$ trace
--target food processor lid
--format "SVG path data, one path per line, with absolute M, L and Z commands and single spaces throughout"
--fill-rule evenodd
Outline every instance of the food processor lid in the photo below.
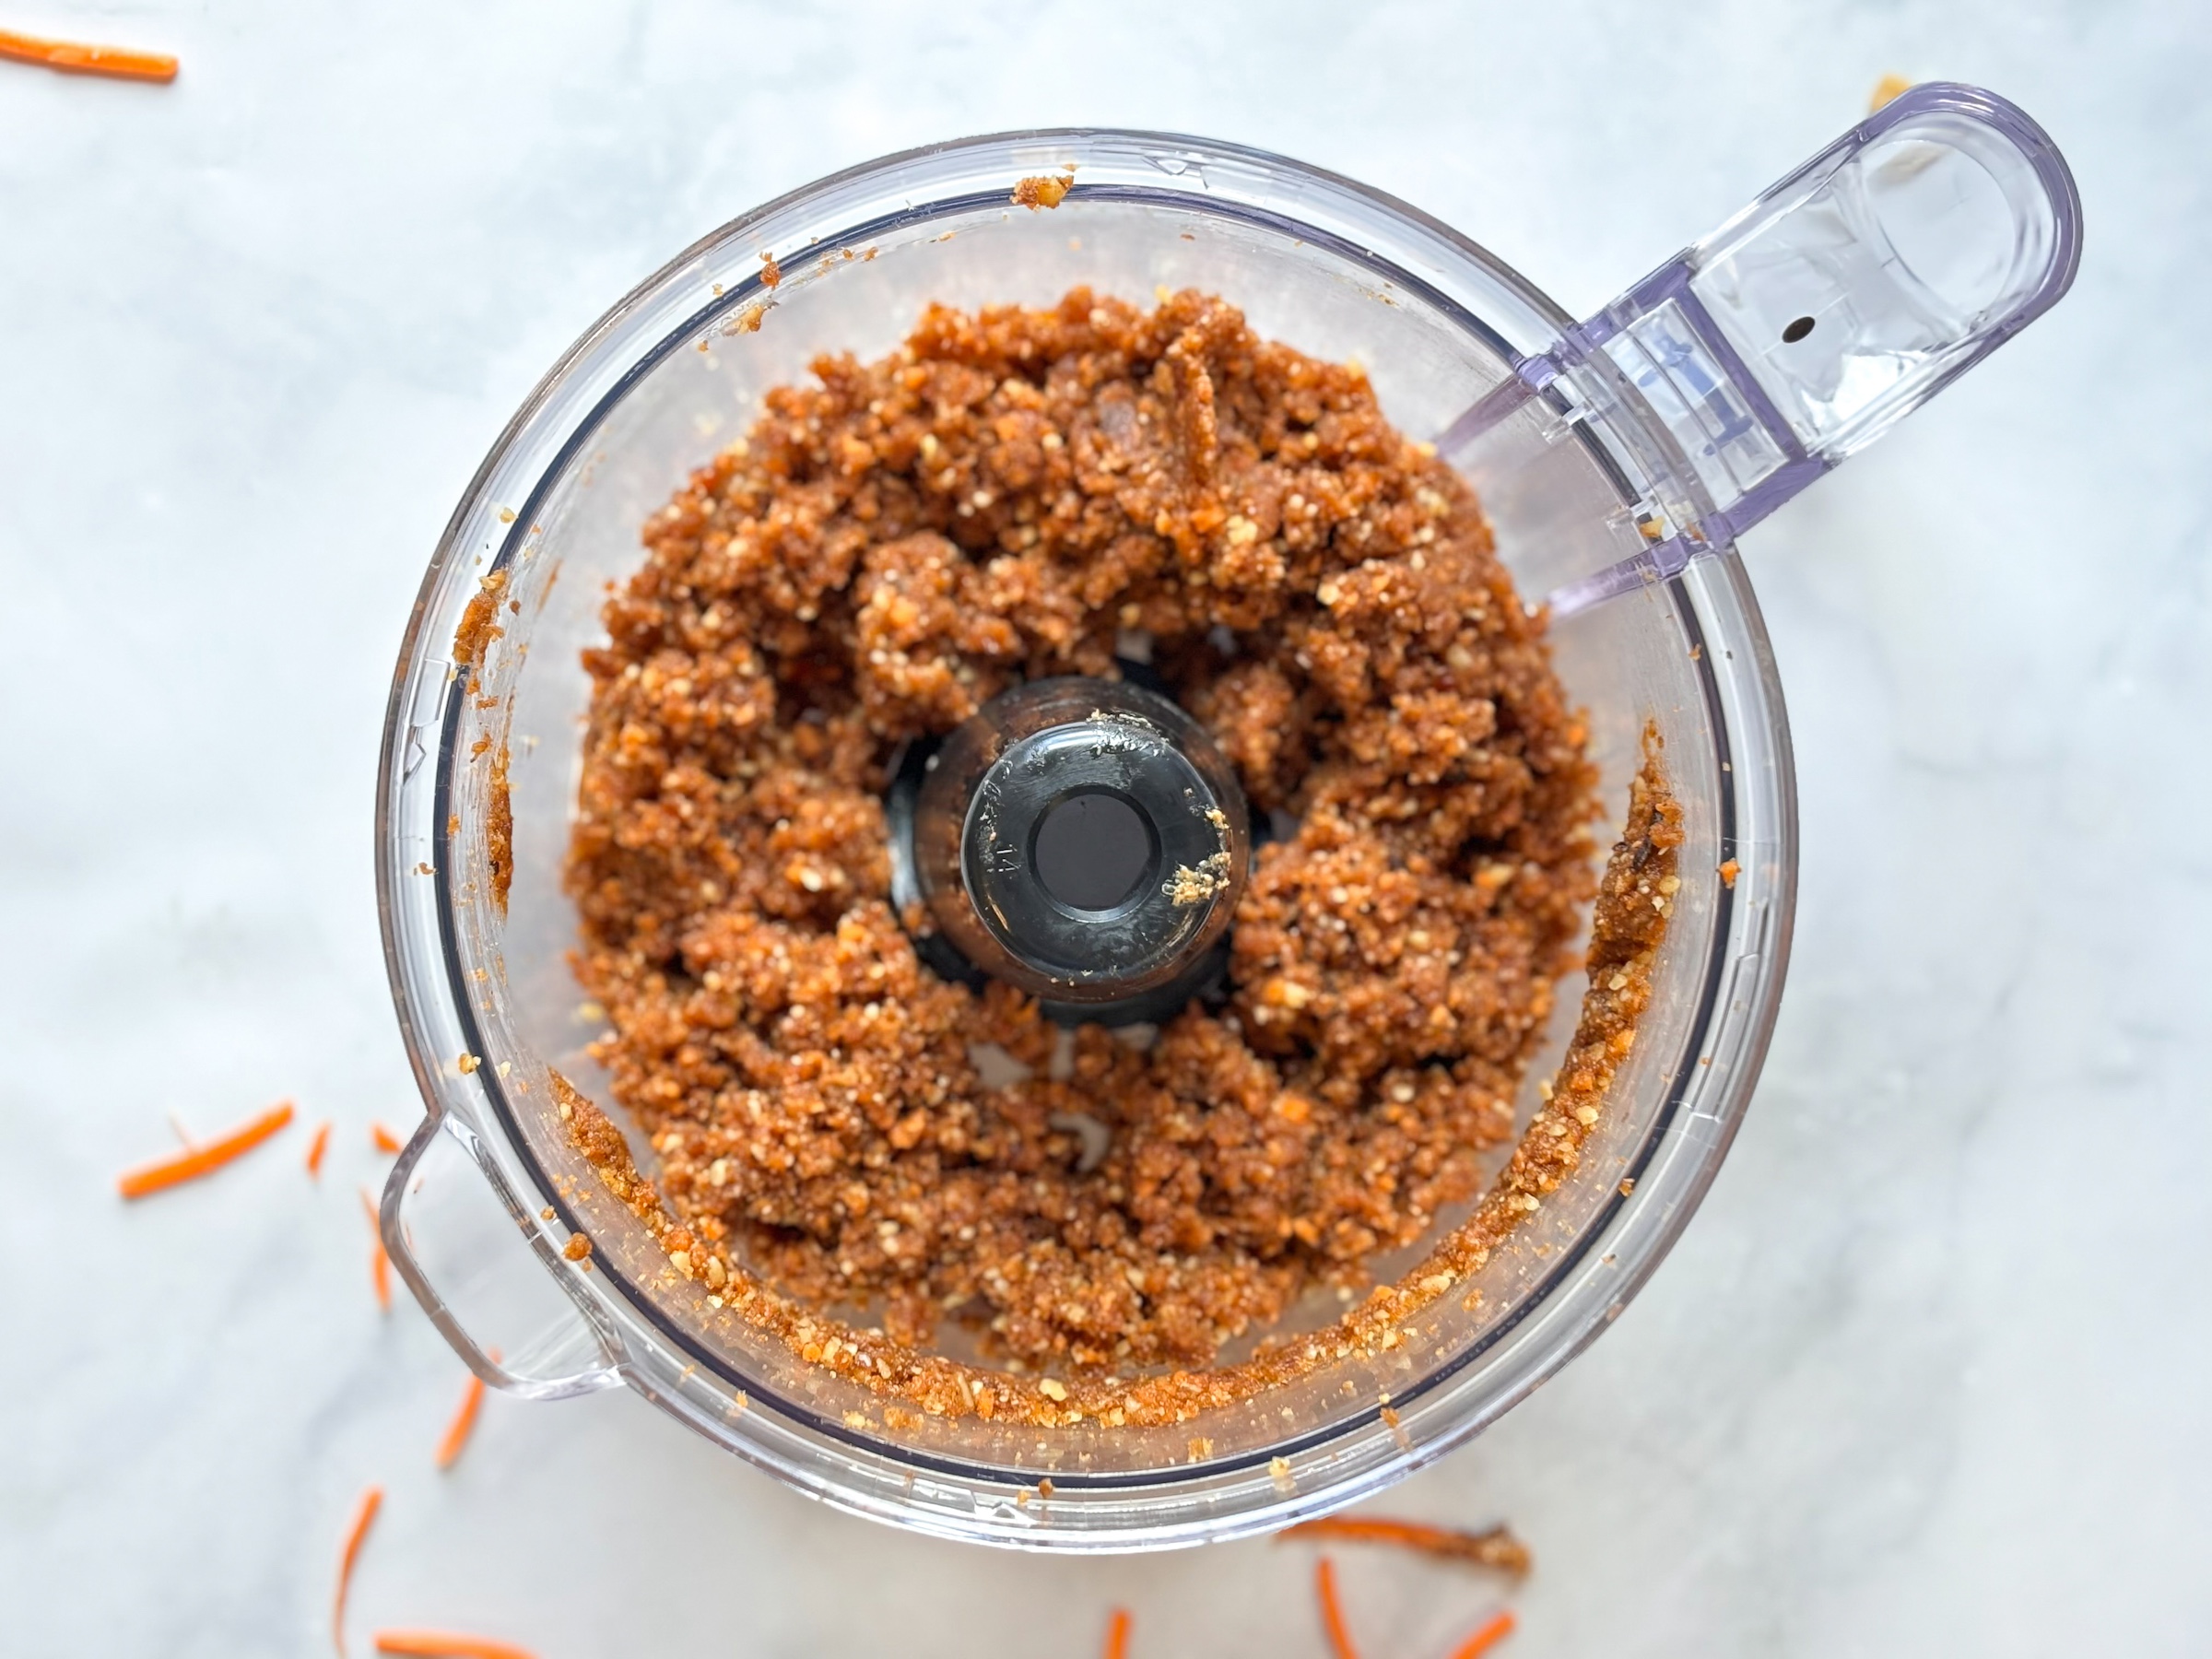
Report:
M 1594 433 L 1646 493 L 1636 512 L 1647 550 L 1548 595 L 1559 616 L 1679 571 L 1690 559 L 1722 547 L 1888 429 L 2053 305 L 2070 287 L 2080 259 L 2080 197 L 2065 161 L 2039 125 L 2006 100 L 1975 87 L 1931 81 L 1900 95 L 1545 350 L 1520 359 L 1515 374 L 1455 420 L 1438 441 L 1449 456 L 1538 398 Z

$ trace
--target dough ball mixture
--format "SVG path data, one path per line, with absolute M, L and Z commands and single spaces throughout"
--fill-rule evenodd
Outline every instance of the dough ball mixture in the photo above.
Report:
M 1068 1371 L 1211 1363 L 1222 1343 L 1271 1323 L 1312 1284 L 1362 1285 L 1370 1257 L 1419 1239 L 1443 1206 L 1473 1197 L 1575 951 L 1580 907 L 1594 892 L 1594 769 L 1534 619 L 1498 563 L 1477 500 L 1449 467 L 1388 426 L 1364 373 L 1259 338 L 1223 300 L 1186 290 L 1147 312 L 1078 288 L 1052 309 L 928 310 L 903 348 L 875 363 L 828 356 L 647 523 L 645 564 L 606 602 L 568 879 L 583 918 L 578 970 L 612 1027 L 595 1053 L 660 1159 L 659 1189 L 688 1242 L 742 1257 L 785 1292 L 924 1347 L 948 1318 L 1018 1367 Z M 1254 809 L 1295 831 L 1260 845 L 1235 919 L 1227 1002 L 1187 1009 L 1146 1046 L 1093 1026 L 1064 1041 L 1032 1000 L 997 983 L 975 993 L 924 968 L 890 901 L 882 787 L 901 741 L 950 730 L 997 691 L 1035 676 L 1103 675 L 1147 639 L 1155 666 L 1234 761 Z M 987 1043 L 1029 1068 L 1007 1084 Z

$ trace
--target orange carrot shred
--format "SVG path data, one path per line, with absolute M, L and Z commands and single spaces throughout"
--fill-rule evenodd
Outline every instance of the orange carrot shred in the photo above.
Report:
M 376 1648 L 379 1653 L 417 1656 L 420 1659 L 535 1659 L 530 1651 L 512 1643 L 472 1635 L 431 1630 L 390 1630 L 375 1632 Z
M 174 80 L 180 65 L 174 56 L 124 48 L 44 39 L 0 29 L 0 56 L 65 72 L 161 82 Z
M 1530 1568 L 1529 1550 L 1502 1525 L 1477 1533 L 1417 1522 L 1361 1516 L 1333 1516 L 1302 1523 L 1284 1530 L 1280 1537 L 1333 1538 L 1394 1545 L 1443 1558 L 1497 1569 L 1519 1577 Z
M 1454 1652 L 1451 1659 L 1477 1659 L 1513 1631 L 1517 1622 L 1513 1613 L 1508 1609 L 1500 1612 L 1473 1633 L 1465 1643 Z
M 364 1187 L 359 1194 L 371 1230 L 373 1244 L 371 1269 L 372 1286 L 381 1309 L 388 1312 L 392 1304 L 390 1282 L 390 1259 L 382 1237 L 377 1208 L 374 1201 Z
M 473 1372 L 468 1377 L 461 1402 L 441 1441 L 436 1453 L 437 1467 L 449 1470 L 457 1460 L 471 1434 L 484 1397 L 485 1386 L 483 1380 Z M 495 1349 L 490 1356 L 496 1362 L 498 1355 Z
M 227 1164 L 283 1129 L 293 1120 L 293 1104 L 287 1100 L 225 1135 L 123 1174 L 118 1181 L 118 1189 L 124 1199 L 136 1199 L 205 1175 Z
M 304 1165 L 312 1179 L 319 1180 L 320 1172 L 329 1143 L 332 1126 L 328 1120 L 318 1124 L 310 1145 Z
M 378 1151 L 387 1154 L 397 1154 L 402 1148 L 403 1143 L 394 1132 L 381 1123 L 372 1123 L 371 1126 L 371 1136 L 372 1144 Z
M 1126 1608 L 1115 1607 L 1111 1614 L 1105 1647 L 1104 1659 L 1126 1659 L 1132 1619 Z
M 1351 1641 L 1337 1595 L 1333 1562 L 1324 1555 L 1316 1563 L 1315 1583 L 1324 1629 L 1335 1659 L 1358 1659 L 1358 1653 Z
M 334 1645 L 342 1657 L 347 1652 L 344 1630 L 344 1620 L 351 1577 L 362 1545 L 381 1505 L 382 1495 L 381 1488 L 372 1485 L 363 1493 L 346 1537 L 334 1599 L 333 1618 Z

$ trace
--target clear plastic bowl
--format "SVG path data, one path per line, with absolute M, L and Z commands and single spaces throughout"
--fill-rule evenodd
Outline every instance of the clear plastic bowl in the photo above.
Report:
M 1789 944 L 1796 858 L 1789 739 L 1769 646 L 1743 571 L 1729 547 L 1557 623 L 1556 665 L 1588 713 L 1608 816 L 1619 818 L 1645 721 L 1656 722 L 1687 821 L 1681 890 L 1653 1005 L 1579 1172 L 1477 1277 L 1478 1311 L 1446 1297 L 1384 1355 L 1354 1359 L 1175 1429 L 1038 1429 L 967 1418 L 888 1427 L 881 1400 L 800 1361 L 685 1281 L 572 1148 L 556 1116 L 549 1066 L 614 1109 L 582 1047 L 600 1030 L 569 969 L 576 917 L 560 887 L 589 684 L 577 653 L 598 639 L 603 587 L 640 563 L 639 526 L 714 449 L 744 431 L 768 387 L 805 378 L 817 352 L 894 348 L 926 301 L 1047 303 L 1078 282 L 1138 300 L 1185 285 L 1226 295 L 1264 335 L 1367 368 L 1389 418 L 1412 437 L 1433 437 L 1570 327 L 1571 318 L 1481 247 L 1390 197 L 1278 157 L 1187 137 L 1075 130 L 982 138 L 892 157 L 826 180 L 728 224 L 636 288 L 562 359 L 504 431 L 456 512 L 421 587 L 394 688 L 378 798 L 379 888 L 394 999 L 429 1111 L 384 1193 L 382 1228 L 400 1274 L 466 1362 L 493 1385 L 545 1399 L 622 1384 L 796 1488 L 855 1512 L 948 1536 L 1037 1547 L 1126 1551 L 1261 1533 L 1371 1494 L 1465 1441 L 1529 1393 L 1601 1332 L 1650 1276 L 1697 1207 L 1736 1129 L 1768 1043 Z M 1649 540 L 1633 487 L 1597 435 L 1533 397 L 1457 454 L 1524 595 L 1542 596 L 1639 556 Z M 511 739 L 513 883 L 504 916 L 488 896 L 488 768 L 473 751 Z M 456 669 L 453 639 L 482 575 L 505 571 L 497 638 L 477 671 Z M 1012 206 L 1015 181 L 1075 166 L 1075 189 L 1054 211 Z M 1518 1106 L 1524 1122 L 1577 1011 L 1572 982 Z M 596 1242 L 588 1272 L 561 1255 L 577 1228 Z M 784 280 L 763 288 L 760 254 L 774 253 Z

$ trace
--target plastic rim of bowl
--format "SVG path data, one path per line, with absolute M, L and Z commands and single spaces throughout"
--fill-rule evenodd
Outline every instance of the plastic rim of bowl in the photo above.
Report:
M 618 1379 L 708 1437 L 800 1489 L 853 1512 L 947 1536 L 1032 1547 L 1124 1551 L 1249 1535 L 1357 1501 L 1464 1442 L 1553 1374 L 1614 1319 L 1667 1253 L 1717 1171 L 1756 1082 L 1777 1010 L 1789 944 L 1796 868 L 1794 782 L 1781 691 L 1755 601 L 1732 547 L 1666 582 L 1673 611 L 1701 647 L 1698 674 L 1719 783 L 1719 843 L 1742 867 L 1724 894 L 1696 976 L 1698 1008 L 1662 1105 L 1632 1160 L 1630 1190 L 1609 1201 L 1534 1290 L 1474 1344 L 1394 1395 L 1395 1421 L 1356 1417 L 1306 1440 L 1160 1469 L 1096 1475 L 1051 1471 L 1059 1497 L 1050 1506 L 1030 1500 L 1038 1468 L 984 1466 L 923 1454 L 762 1392 L 661 1315 L 650 1295 L 609 1270 L 561 1281 L 606 1359 L 591 1385 Z M 1572 319 L 1476 243 L 1381 192 L 1267 153 L 1180 135 L 1072 129 L 995 135 L 938 145 L 867 163 L 794 192 L 713 231 L 633 289 L 561 357 L 507 426 L 464 495 L 426 574 L 409 623 L 388 708 L 376 821 L 379 904 L 395 1010 L 430 1115 L 410 1152 L 442 1132 L 459 1141 L 549 1267 L 559 1265 L 541 1209 L 574 1217 L 522 1136 L 492 1066 L 462 1075 L 443 1057 L 482 1052 L 468 982 L 453 940 L 456 874 L 442 853 L 462 700 L 447 653 L 488 549 L 495 570 L 515 558 L 536 504 L 586 451 L 593 432 L 646 372 L 760 296 L 757 248 L 855 245 L 1006 197 L 1010 180 L 1075 163 L 1080 190 L 1110 199 L 1152 199 L 1294 232 L 1441 304 L 1505 359 L 1542 349 Z M 478 1351 L 431 1287 L 402 1263 L 410 1286 L 471 1365 L 524 1394 L 582 1392 L 507 1373 Z M 394 1238 L 406 1159 L 385 1194 L 384 1230 Z M 434 857 L 435 880 L 413 878 Z M 713 272 L 733 279 L 706 295 Z

